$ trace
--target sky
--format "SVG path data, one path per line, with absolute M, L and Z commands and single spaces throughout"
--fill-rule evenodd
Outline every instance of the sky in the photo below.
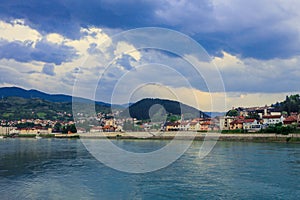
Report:
M 224 111 L 232 107 L 245 106 L 262 106 L 284 100 L 286 95 L 299 93 L 300 73 L 299 67 L 300 61 L 300 2 L 296 0 L 255 0 L 251 1 L 233 0 L 204 0 L 200 1 L 186 0 L 173 1 L 169 0 L 75 0 L 50 0 L 46 1 L 34 0 L 2 0 L 0 7 L 0 87 L 16 86 L 28 89 L 35 89 L 54 94 L 61 93 L 89 98 L 112 103 L 124 103 L 133 102 L 146 97 L 157 97 L 178 100 L 206 111 Z

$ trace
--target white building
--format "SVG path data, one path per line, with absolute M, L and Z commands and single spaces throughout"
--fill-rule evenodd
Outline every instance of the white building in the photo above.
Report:
M 273 125 L 281 122 L 282 124 L 284 119 L 282 115 L 267 115 L 262 117 L 263 120 L 263 124 L 266 125 Z

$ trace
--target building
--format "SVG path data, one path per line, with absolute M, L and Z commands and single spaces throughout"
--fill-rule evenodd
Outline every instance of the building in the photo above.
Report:
M 189 130 L 192 131 L 196 131 L 200 130 L 200 125 L 199 121 L 193 121 L 191 122 L 190 122 L 189 126 Z
M 219 117 L 219 127 L 223 130 L 229 130 L 230 128 L 230 123 L 235 120 L 235 117 L 231 116 L 221 116 L 223 117 Z
M 16 127 L 6 127 L 0 126 L 0 135 L 7 135 L 11 134 L 15 129 L 16 131 Z
M 230 124 L 230 130 L 241 129 L 243 129 L 243 125 L 244 121 L 243 119 L 237 119 L 233 120 Z
M 178 131 L 179 129 L 180 123 L 178 122 L 166 122 L 164 126 L 166 131 Z
M 298 117 L 296 116 L 288 116 L 287 118 L 283 120 L 283 124 L 286 125 L 294 124 L 298 122 Z
M 101 132 L 103 131 L 102 126 L 92 126 L 94 127 L 90 128 L 90 132 L 92 133 Z
M 266 125 L 274 125 L 278 123 L 283 123 L 283 121 L 284 119 L 282 115 L 264 115 L 263 117 L 262 115 L 263 124 Z
M 243 129 L 248 131 L 249 132 L 255 132 L 261 130 L 262 127 L 260 123 L 255 119 L 245 119 L 243 123 Z
M 190 123 L 188 122 L 181 122 L 179 126 L 179 130 L 182 131 L 188 131 L 190 128 Z

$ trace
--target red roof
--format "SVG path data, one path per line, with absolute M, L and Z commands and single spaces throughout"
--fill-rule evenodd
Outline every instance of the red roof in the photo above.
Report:
M 233 121 L 229 124 L 243 124 L 243 120 L 237 119 Z
M 244 123 L 252 123 L 256 120 L 254 119 L 246 119 L 245 118 Z
M 297 117 L 293 116 L 291 116 L 287 117 L 284 121 L 285 122 L 297 122 Z
M 267 116 L 263 116 L 263 118 L 268 119 L 281 118 L 281 115 L 265 115 Z
M 200 124 L 202 125 L 211 125 L 211 121 L 205 121 Z

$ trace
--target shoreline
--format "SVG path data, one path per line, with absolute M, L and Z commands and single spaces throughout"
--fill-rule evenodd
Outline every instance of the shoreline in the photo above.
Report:
M 225 141 L 248 142 L 270 142 L 293 143 L 300 143 L 300 134 L 292 134 L 284 135 L 272 133 L 219 133 L 207 132 L 209 133 L 201 132 L 158 132 L 154 133 L 148 132 L 99 132 L 95 133 L 63 134 L 53 134 L 41 135 L 42 138 L 47 138 L 70 139 L 119 139 L 150 140 L 191 140 L 200 141 L 209 140 Z M 34 138 L 37 136 L 33 134 L 28 135 L 22 134 L 16 138 Z
M 226 141 L 249 142 L 287 142 L 300 143 L 300 134 L 295 134 L 281 135 L 273 133 L 267 133 L 269 134 L 261 133 L 247 133 L 243 134 L 227 133 L 221 133 L 223 134 L 218 133 L 184 132 L 159 132 L 155 135 L 147 132 L 134 132 L 114 133 L 116 132 L 106 133 L 100 132 L 98 133 L 86 133 L 78 134 L 81 139 L 125 139 L 148 140 L 170 140 L 174 139 L 179 140 L 193 140 L 198 141 L 209 140 Z

